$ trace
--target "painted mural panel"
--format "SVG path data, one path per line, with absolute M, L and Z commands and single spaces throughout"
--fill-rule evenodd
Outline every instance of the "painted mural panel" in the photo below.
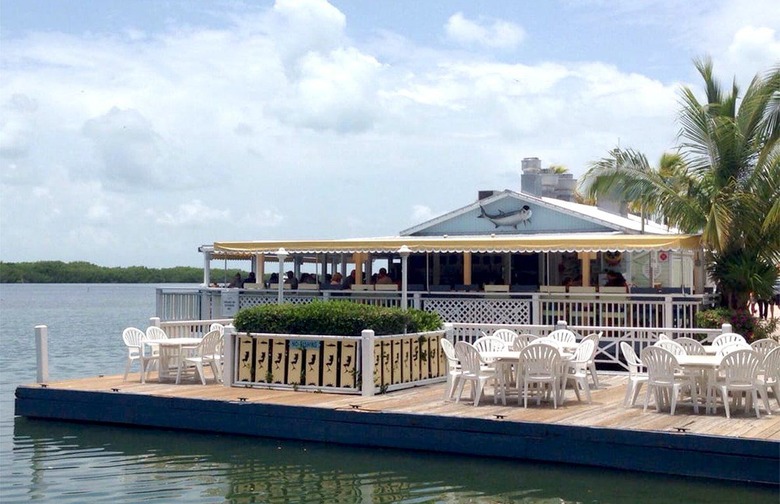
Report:
M 271 340 L 266 337 L 260 337 L 255 339 L 255 352 L 256 358 L 255 375 L 253 381 L 271 383 L 270 374 L 269 376 L 271 361 Z
M 238 357 L 237 380 L 240 382 L 250 382 L 254 381 L 255 368 L 254 363 L 254 339 L 249 336 L 238 336 Z
M 553 208 L 549 208 L 535 201 L 509 195 L 496 201 L 488 202 L 464 213 L 442 222 L 436 223 L 425 229 L 414 233 L 416 235 L 462 235 L 499 234 L 526 234 L 577 232 L 606 232 L 614 229 Z
M 357 386 L 357 373 L 356 369 L 357 357 L 357 343 L 354 341 L 343 341 L 341 344 L 341 355 L 339 368 L 340 370 L 340 387 L 351 387 L 353 388 Z
M 327 387 L 336 387 L 339 373 L 338 358 L 338 342 L 331 340 L 326 342 L 325 341 L 323 357 L 323 377 L 322 384 Z

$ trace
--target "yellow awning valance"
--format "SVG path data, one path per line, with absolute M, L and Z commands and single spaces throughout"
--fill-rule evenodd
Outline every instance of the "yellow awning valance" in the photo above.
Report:
M 691 250 L 700 248 L 700 235 L 634 235 L 603 233 L 583 233 L 577 234 L 531 235 L 449 236 L 404 236 L 325 240 L 293 240 L 214 242 L 214 255 L 247 256 L 260 254 L 274 256 L 281 247 L 289 254 L 352 253 L 397 253 L 401 246 L 405 245 L 414 253 L 460 253 L 464 252 L 485 253 L 576 252 L 671 250 Z

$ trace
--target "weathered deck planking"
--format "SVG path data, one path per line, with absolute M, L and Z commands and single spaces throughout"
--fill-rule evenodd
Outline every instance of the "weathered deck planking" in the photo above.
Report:
M 517 395 L 507 396 L 507 405 L 494 404 L 491 390 L 482 396 L 479 407 L 474 407 L 466 396 L 460 403 L 443 400 L 444 384 L 431 385 L 369 397 L 321 392 L 310 392 L 256 388 L 226 387 L 209 382 L 206 386 L 191 382 L 179 384 L 150 382 L 141 385 L 137 375 L 131 375 L 125 383 L 120 376 L 93 377 L 48 383 L 46 387 L 88 391 L 110 391 L 117 388 L 120 393 L 234 402 L 243 397 L 249 402 L 334 409 L 353 409 L 354 404 L 365 410 L 387 412 L 489 419 L 504 416 L 501 420 L 653 431 L 677 431 L 678 426 L 699 434 L 728 437 L 780 440 L 780 411 L 772 397 L 770 404 L 775 414 L 767 416 L 761 407 L 761 418 L 756 419 L 754 412 L 745 413 L 742 407 L 731 412 L 732 418 L 726 419 L 722 406 L 715 415 L 705 415 L 702 407 L 699 414 L 694 414 L 691 405 L 679 405 L 674 417 L 664 410 L 658 413 L 652 401 L 645 414 L 642 410 L 644 389 L 635 406 L 628 408 L 622 407 L 625 377 L 620 375 L 606 375 L 601 377 L 601 388 L 592 392 L 592 404 L 577 401 L 572 390 L 567 390 L 565 404 L 555 409 L 545 401 L 538 407 L 535 401 L 529 401 L 528 410 L 517 404 Z
M 443 400 L 445 384 L 429 385 L 368 397 L 320 392 L 233 387 L 186 382 L 179 385 L 151 381 L 141 385 L 137 373 L 124 382 L 121 376 L 102 376 L 23 386 L 17 389 L 17 414 L 33 417 L 288 438 L 370 446 L 441 451 L 466 454 L 540 460 L 774 484 L 780 484 L 780 412 L 773 396 L 770 405 L 776 408 L 773 415 L 762 414 L 760 418 L 740 408 L 727 420 L 721 407 L 716 415 L 694 414 L 691 405 L 678 405 L 677 413 L 657 412 L 653 404 L 643 413 L 644 390 L 634 407 L 623 407 L 626 376 L 606 373 L 600 377 L 601 388 L 592 391 L 592 404 L 577 401 L 572 390 L 567 390 L 565 403 L 554 409 L 550 403 L 530 401 L 527 409 L 517 405 L 517 394 L 507 396 L 507 405 L 494 404 L 490 387 L 475 408 L 467 398 L 458 403 Z

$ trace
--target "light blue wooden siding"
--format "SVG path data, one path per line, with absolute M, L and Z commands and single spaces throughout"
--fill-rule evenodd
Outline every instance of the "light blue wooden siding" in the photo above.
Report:
M 506 198 L 485 206 L 485 211 L 490 215 L 498 214 L 500 210 L 507 213 L 519 210 L 526 204 L 530 207 L 532 214 L 530 221 L 518 224 L 516 229 L 512 226 L 502 226 L 496 227 L 489 219 L 477 217 L 481 214 L 479 208 L 448 220 L 431 226 L 414 234 L 420 236 L 443 235 L 455 235 L 508 234 L 520 234 L 602 232 L 612 231 L 614 229 L 579 218 L 559 211 L 546 208 L 531 202 L 527 203 L 513 198 Z

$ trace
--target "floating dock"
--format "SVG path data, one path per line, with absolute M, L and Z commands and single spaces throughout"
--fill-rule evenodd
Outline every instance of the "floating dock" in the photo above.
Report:
M 551 404 L 517 406 L 517 396 L 507 397 L 507 406 L 494 405 L 490 388 L 476 408 L 467 399 L 459 403 L 444 400 L 444 384 L 430 385 L 369 397 L 317 392 L 230 387 L 214 384 L 140 383 L 136 374 L 123 381 L 121 376 L 96 377 L 21 386 L 16 389 L 15 413 L 24 417 L 186 431 L 194 431 L 424 451 L 593 466 L 634 471 L 776 485 L 780 485 L 780 414 L 773 396 L 770 400 L 776 414 L 758 417 L 740 410 L 727 420 L 721 409 L 716 415 L 694 414 L 691 406 L 679 405 L 677 415 L 655 411 L 653 405 L 644 413 L 641 406 L 622 407 L 626 375 L 600 375 L 600 389 L 592 391 L 592 404 L 577 402 L 571 390 L 566 390 L 566 403 L 555 410 Z

